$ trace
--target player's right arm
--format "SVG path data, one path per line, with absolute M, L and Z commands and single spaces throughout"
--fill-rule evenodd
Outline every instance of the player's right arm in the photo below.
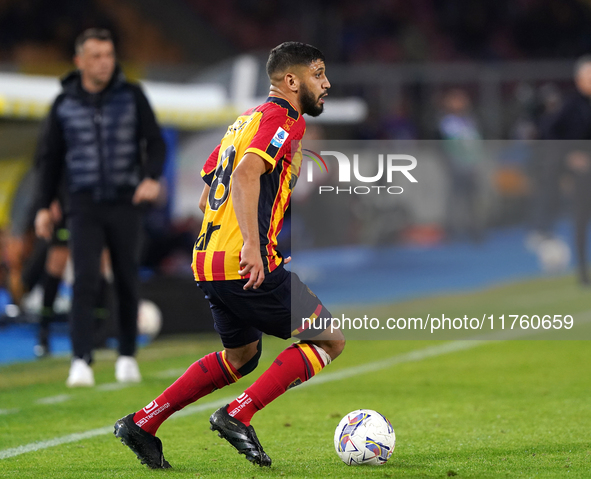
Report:
M 201 172 L 201 175 L 205 183 L 199 202 L 199 206 L 200 210 L 204 213 L 206 208 L 211 185 L 217 165 L 221 144 L 218 144 L 216 148 L 212 152 L 208 158 Z
M 231 194 L 235 213 L 243 239 L 239 273 L 242 277 L 250 273 L 250 278 L 244 286 L 245 291 L 251 288 L 256 289 L 262 284 L 265 276 L 263 263 L 260 250 L 260 242 L 258 216 L 258 207 L 260 191 L 260 177 L 268 170 L 268 165 L 263 158 L 254 153 L 246 153 L 233 173 Z
M 199 202 L 199 206 L 200 210 L 204 213 L 206 208 L 209 194 L 210 190 L 210 186 L 206 184 L 205 183 Z
M 36 166 L 38 177 L 36 205 L 38 210 L 35 220 L 35 229 L 37 236 L 50 241 L 53 232 L 53 223 L 50 210 L 50 204 L 56 197 L 62 174 L 66 147 L 62 129 L 57 116 L 57 107 L 62 99 L 61 95 L 54 103 L 43 127 L 36 154 Z

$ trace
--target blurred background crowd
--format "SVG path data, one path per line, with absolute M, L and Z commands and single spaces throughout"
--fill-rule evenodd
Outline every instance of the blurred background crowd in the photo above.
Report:
M 283 1 L 247 1 L 225 0 L 213 3 L 202 0 L 179 0 L 165 3 L 147 0 L 87 0 L 52 3 L 41 0 L 4 0 L 0 6 L 1 58 L 5 61 L 69 61 L 73 40 L 81 30 L 96 26 L 110 29 L 119 40 L 121 55 L 129 61 L 165 64 L 189 63 L 202 65 L 243 53 L 268 49 L 288 38 L 299 38 L 323 46 L 327 56 L 338 63 L 402 62 L 498 61 L 562 58 L 584 54 L 591 46 L 591 34 L 589 4 L 586 0 L 526 0 L 508 1 L 418 0 L 414 1 L 380 0 L 362 3 L 351 0 L 339 1 L 334 0 L 289 2 Z
M 377 203 L 365 205 L 379 222 L 390 225 L 376 237 L 364 237 L 342 230 L 341 243 L 436 246 L 453 242 L 482 243 L 490 232 L 502 227 L 522 227 L 524 241 L 535 245 L 554 234 L 555 220 L 568 214 L 573 188 L 568 176 L 554 178 L 558 194 L 547 194 L 542 142 L 549 122 L 576 91 L 572 72 L 577 58 L 591 52 L 591 3 L 587 0 L 384 0 L 356 1 L 186 0 L 61 0 L 1 0 L 0 5 L 0 76 L 18 82 L 21 74 L 56 78 L 71 70 L 74 38 L 88 27 L 109 28 L 115 39 L 119 59 L 128 78 L 144 82 L 169 146 L 165 180 L 168 199 L 147 217 L 143 257 L 143 278 L 191 278 L 190 263 L 193 243 L 200 229 L 201 215 L 197 207 L 201 187 L 200 168 L 235 115 L 265 97 L 268 85 L 263 62 L 271 48 L 286 40 L 302 41 L 319 47 L 327 57 L 327 73 L 332 85 L 324 116 L 309 122 L 308 140 L 465 140 L 481 143 L 482 153 L 463 160 L 457 151 L 441 152 L 438 173 L 445 185 L 427 216 L 395 205 L 390 210 Z M 0 83 L 0 312 L 9 316 L 22 313 L 21 297 L 33 286 L 20 284 L 36 248 L 27 202 L 31 194 L 29 176 L 40 126 L 52 98 L 8 98 Z M 220 104 L 185 112 L 182 105 L 161 105 L 149 85 L 172 89 L 192 85 L 219 88 Z M 329 246 L 310 233 L 302 244 L 311 249 Z M 552 251 L 559 264 L 569 260 L 563 244 Z M 299 212 L 307 209 L 305 194 L 297 198 Z M 314 218 L 306 220 L 303 214 L 304 230 L 314 230 Z

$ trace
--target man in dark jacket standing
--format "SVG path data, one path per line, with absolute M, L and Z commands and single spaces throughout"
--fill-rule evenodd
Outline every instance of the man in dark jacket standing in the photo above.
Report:
M 555 215 L 556 207 L 559 200 L 558 187 L 559 178 L 565 169 L 574 176 L 573 204 L 579 281 L 583 284 L 589 284 L 589 277 L 587 269 L 587 227 L 591 214 L 591 141 L 591 82 L 591 55 L 582 56 L 576 63 L 574 70 L 574 78 L 577 91 L 547 123 L 542 132 L 542 138 L 553 140 L 569 140 L 545 147 L 550 158 L 544 172 L 546 195 L 546 210 L 551 218 Z
M 116 63 L 114 46 L 110 33 L 100 29 L 88 29 L 76 39 L 76 53 L 74 59 L 77 69 L 62 80 L 63 91 L 54 101 L 41 138 L 38 152 L 40 165 L 39 206 L 34 225 L 38 236 L 50 239 L 53 227 L 49 206 L 56 196 L 61 182 L 65 181 L 67 222 L 70 233 L 70 245 L 74 266 L 73 298 L 71 316 L 71 335 L 73 347 L 73 357 L 67 383 L 69 387 L 94 386 L 94 376 L 91 368 L 93 336 L 93 310 L 99 290 L 101 252 L 106 244 L 110 252 L 118 303 L 119 332 L 119 356 L 115 369 L 116 379 L 121 382 L 139 382 L 141 377 L 135 357 L 137 326 L 138 288 L 137 275 L 142 218 L 140 203 L 155 201 L 160 193 L 159 179 L 165 158 L 165 145 L 150 105 L 139 87 L 126 82 Z

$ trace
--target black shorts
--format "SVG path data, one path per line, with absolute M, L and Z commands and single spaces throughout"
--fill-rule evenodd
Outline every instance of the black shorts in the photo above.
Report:
M 324 328 L 309 328 L 302 331 L 303 318 L 332 318 L 331 314 L 316 296 L 299 278 L 297 274 L 288 272 L 281 266 L 265 276 L 264 281 L 258 289 L 243 290 L 243 286 L 247 283 L 247 279 L 219 281 L 204 281 L 197 283 L 209 301 L 214 321 L 214 327 L 220 336 L 224 347 L 229 348 L 240 347 L 260 339 L 263 333 L 285 339 L 295 336 L 301 339 L 311 338 L 321 333 Z

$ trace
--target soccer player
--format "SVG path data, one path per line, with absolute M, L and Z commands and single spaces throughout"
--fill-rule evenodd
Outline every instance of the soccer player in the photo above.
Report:
M 142 463 L 154 468 L 170 468 L 163 455 L 161 442 L 155 435 L 160 425 L 175 412 L 216 390 L 232 383 L 254 370 L 260 357 L 262 332 L 285 339 L 295 336 L 300 340 L 285 349 L 259 379 L 234 401 L 214 412 L 210 418 L 211 429 L 216 431 L 250 461 L 261 466 L 271 466 L 271 459 L 264 451 L 251 424 L 253 415 L 290 388 L 310 379 L 342 352 L 346 340 L 339 330 L 316 330 L 313 337 L 312 328 L 301 331 L 302 318 L 332 318 L 320 301 L 295 274 L 284 270 L 284 259 L 276 249 L 277 239 L 301 165 L 300 141 L 305 131 L 304 115 L 317 116 L 321 114 L 330 84 L 326 76 L 324 56 L 316 47 L 296 42 L 286 42 L 271 50 L 267 65 L 267 73 L 271 81 L 270 94 L 266 102 L 244 113 L 229 127 L 220 144 L 209 157 L 201 173 L 206 183 L 199 204 L 205 215 L 201 233 L 195 245 L 192 265 L 195 277 L 210 303 L 215 328 L 222 340 L 224 350 L 207 355 L 196 362 L 174 383 L 144 408 L 117 421 L 114 434 L 136 454 Z M 292 150 L 293 140 L 300 147 Z

